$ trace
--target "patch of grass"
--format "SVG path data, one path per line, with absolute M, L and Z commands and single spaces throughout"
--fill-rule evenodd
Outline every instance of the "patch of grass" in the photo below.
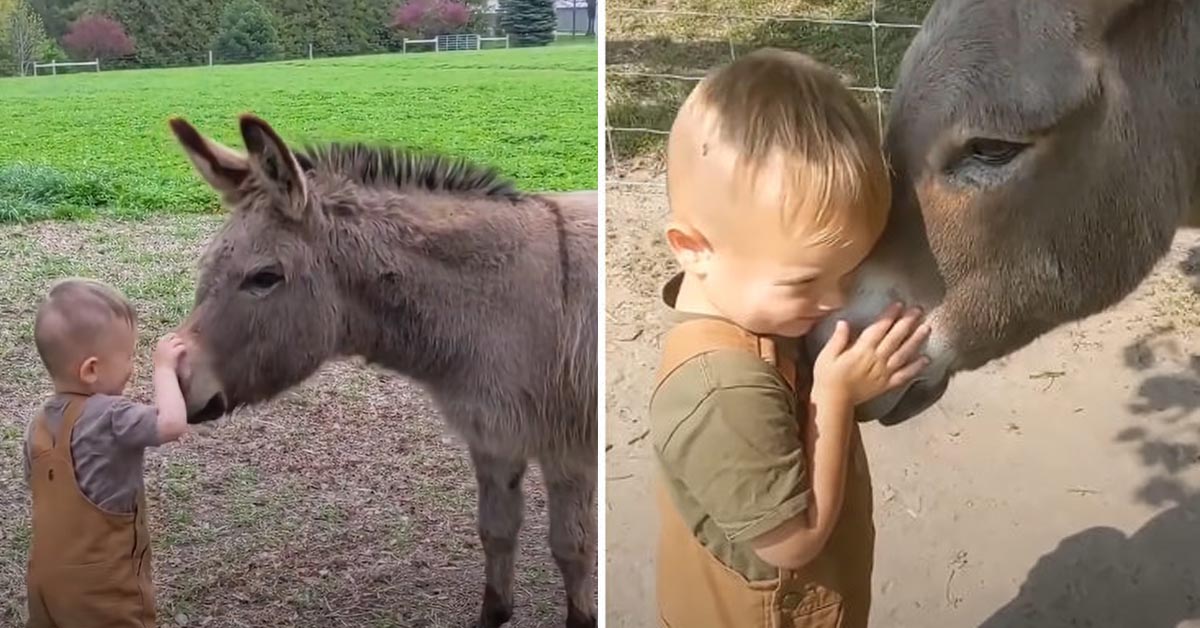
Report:
M 389 544 L 394 551 L 403 552 L 409 548 L 413 541 L 413 533 L 411 524 L 408 517 L 401 517 L 396 519 L 391 529 L 391 533 L 389 539 Z
M 0 150 L 0 222 L 95 216 L 143 217 L 155 213 L 211 213 L 219 208 L 217 197 L 195 174 L 166 125 L 170 116 L 185 116 L 201 131 L 233 147 L 242 147 L 236 117 L 249 110 L 266 118 L 289 142 L 360 140 L 442 151 L 497 167 L 525 189 L 548 191 L 597 187 L 597 52 L 594 41 L 545 48 L 471 51 L 448 54 L 383 55 L 217 67 L 120 71 L 21 79 L 0 79 L 0 118 L 6 121 Z
M 116 192 L 108 181 L 92 173 L 76 173 L 64 172 L 49 166 L 14 164 L 0 167 L 0 221 L 13 222 L 52 218 L 75 218 L 93 215 L 97 211 L 107 207 L 116 199 Z
M 328 526 L 338 526 L 344 524 L 348 519 L 348 514 L 343 508 L 336 504 L 330 503 L 325 503 L 320 506 L 317 512 L 318 519 Z
M 183 501 L 190 499 L 197 473 L 196 465 L 186 462 L 168 461 L 164 481 L 164 488 L 169 497 L 175 501 Z
M 24 430 L 18 426 L 14 425 L 0 426 L 0 442 L 6 446 L 10 446 L 15 443 L 18 447 L 23 440 L 24 434 Z
M 23 525 L 13 528 L 6 536 L 6 546 L 4 550 L 0 555 L 9 555 L 15 557 L 20 557 L 19 562 L 13 564 L 23 564 L 27 558 L 31 540 L 32 531 L 29 525 Z

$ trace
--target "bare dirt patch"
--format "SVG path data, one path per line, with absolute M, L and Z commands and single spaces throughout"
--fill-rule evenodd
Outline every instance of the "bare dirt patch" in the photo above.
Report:
M 237 413 L 211 430 L 198 431 L 147 456 L 147 482 L 161 626 L 278 627 L 440 627 L 468 625 L 475 618 L 483 587 L 483 557 L 475 530 L 475 482 L 464 448 L 446 429 L 420 390 L 400 377 L 339 362 L 273 403 Z M 158 336 L 180 321 L 190 307 L 197 254 L 219 222 L 213 218 L 181 217 L 140 222 L 45 223 L 0 229 L 0 460 L 0 625 L 23 625 L 25 606 L 23 581 L 28 540 L 29 499 L 22 476 L 20 447 L 24 429 L 49 391 L 32 343 L 32 319 L 38 298 L 54 279 L 83 274 L 113 283 L 135 300 L 142 318 L 140 368 L 130 394 L 149 400 L 149 352 Z M 565 613 L 559 576 L 547 549 L 544 493 L 535 467 L 526 479 L 527 511 L 518 566 L 514 626 L 560 626 Z
M 1200 232 L 1181 232 L 1169 257 L 1135 294 L 1105 313 L 1056 330 L 1025 349 L 974 372 L 958 376 L 941 402 L 910 422 L 890 429 L 871 423 L 864 430 L 873 473 L 878 531 L 872 625 L 881 628 L 960 627 L 1014 628 L 1071 626 L 1173 628 L 1200 625 L 1200 319 L 1200 302 L 1191 285 L 1200 261 Z M 656 292 L 674 267 L 658 237 L 666 210 L 664 198 L 612 185 L 607 196 L 607 546 L 607 625 L 613 628 L 653 626 L 654 556 L 657 528 L 650 483 L 654 469 L 643 418 L 663 327 Z

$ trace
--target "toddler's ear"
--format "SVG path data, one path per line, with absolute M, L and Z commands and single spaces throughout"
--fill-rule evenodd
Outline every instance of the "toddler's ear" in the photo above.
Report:
M 89 385 L 94 385 L 98 379 L 98 371 L 97 373 L 98 359 L 93 356 L 87 358 L 81 363 L 78 374 L 81 381 Z
M 671 222 L 666 229 L 665 234 L 668 243 L 677 261 L 686 273 L 703 276 L 707 273 L 709 260 L 712 252 L 711 247 L 706 238 L 701 233 L 690 227 Z

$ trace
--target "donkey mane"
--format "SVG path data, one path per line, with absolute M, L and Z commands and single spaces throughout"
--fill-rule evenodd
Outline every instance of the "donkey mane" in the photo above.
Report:
M 458 192 L 479 194 L 488 197 L 501 198 L 514 201 L 522 199 L 524 195 L 516 189 L 513 183 L 492 167 L 480 165 L 465 159 L 436 153 L 423 153 L 404 147 L 376 146 L 360 143 L 335 143 L 306 146 L 295 154 L 302 168 L 306 170 L 322 168 L 348 176 L 357 182 L 373 186 L 384 185 L 400 189 L 416 187 L 430 191 Z

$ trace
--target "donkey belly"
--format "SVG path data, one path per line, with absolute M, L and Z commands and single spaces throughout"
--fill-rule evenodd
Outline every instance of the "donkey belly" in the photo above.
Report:
M 472 449 L 508 459 L 558 459 L 564 456 L 573 456 L 588 447 L 587 442 L 580 442 L 562 423 L 572 417 L 548 417 L 535 409 L 512 403 L 506 403 L 497 397 L 443 395 L 435 393 L 433 398 L 449 427 Z M 590 456 L 595 459 L 595 446 L 593 441 Z

